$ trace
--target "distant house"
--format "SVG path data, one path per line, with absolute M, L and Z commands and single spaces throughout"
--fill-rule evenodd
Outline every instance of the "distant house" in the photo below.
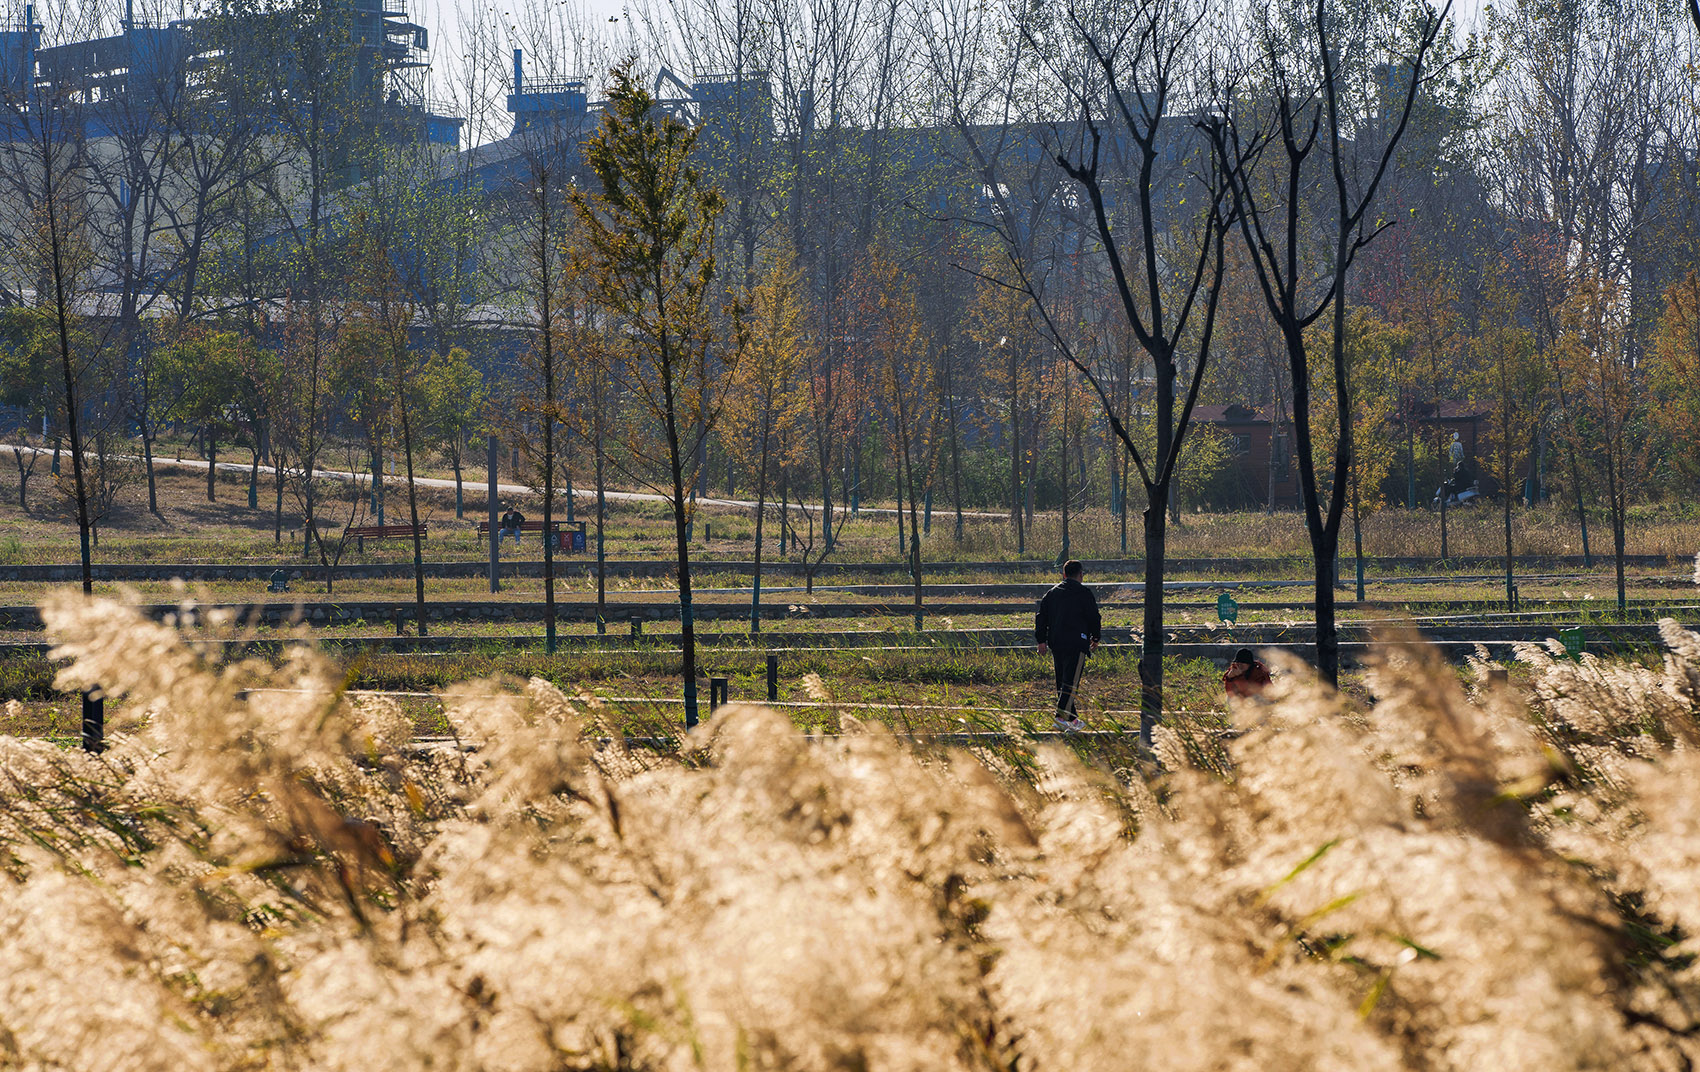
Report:
M 1247 503 L 1265 504 L 1272 492 L 1275 508 L 1296 507 L 1300 500 L 1297 478 L 1292 462 L 1291 423 L 1283 421 L 1278 432 L 1273 429 L 1274 423 L 1267 411 L 1236 404 L 1195 406 L 1192 417 L 1202 427 L 1207 427 L 1227 438 L 1230 456 L 1229 464 L 1235 475 L 1232 485 L 1235 496 Z
M 1272 497 L 1275 509 L 1297 508 L 1301 502 L 1297 471 L 1293 463 L 1292 428 L 1290 420 L 1281 420 L 1278 429 L 1268 410 L 1234 404 L 1195 406 L 1193 419 L 1227 438 L 1236 496 L 1243 495 L 1245 502 L 1263 505 Z M 1458 433 L 1465 452 L 1486 486 L 1489 482 L 1483 452 L 1487 445 L 1483 427 L 1490 413 L 1470 402 L 1442 401 L 1415 404 L 1408 417 L 1396 416 L 1401 443 L 1406 420 L 1414 421 L 1416 434 L 1431 452 L 1444 449 L 1453 431 Z

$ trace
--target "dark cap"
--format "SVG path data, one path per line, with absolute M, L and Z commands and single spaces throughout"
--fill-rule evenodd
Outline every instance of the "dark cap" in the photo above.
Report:
M 1236 652 L 1232 661 L 1236 663 L 1250 665 L 1255 663 L 1255 657 L 1250 648 L 1241 648 Z

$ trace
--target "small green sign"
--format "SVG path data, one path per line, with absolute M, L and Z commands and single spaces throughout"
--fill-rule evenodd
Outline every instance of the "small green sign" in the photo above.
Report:
M 1559 637 L 1567 656 L 1572 659 L 1578 659 L 1585 649 L 1585 634 L 1581 627 L 1560 630 Z
M 1232 624 L 1237 622 L 1238 604 L 1229 593 L 1225 592 L 1219 595 L 1216 603 L 1219 620 L 1225 623 Z

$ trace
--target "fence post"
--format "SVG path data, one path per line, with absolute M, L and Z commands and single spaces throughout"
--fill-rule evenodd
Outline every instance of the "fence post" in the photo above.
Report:
M 630 635 L 632 639 L 639 639 L 642 635 L 642 620 L 637 617 L 630 618 Z
M 711 715 L 719 706 L 728 702 L 728 679 L 723 677 L 710 677 L 710 692 L 709 705 Z
M 778 689 L 779 657 L 777 653 L 768 652 L 766 656 L 767 701 L 771 702 L 778 702 Z
M 83 750 L 97 755 L 105 750 L 104 737 L 104 697 L 95 687 L 81 692 L 82 719 L 81 728 Z

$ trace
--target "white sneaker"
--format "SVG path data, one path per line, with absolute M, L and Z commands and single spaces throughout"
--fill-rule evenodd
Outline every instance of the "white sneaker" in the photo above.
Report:
M 1086 724 L 1077 717 L 1066 717 L 1059 713 L 1055 718 L 1055 724 L 1058 732 L 1080 732 L 1086 730 Z

